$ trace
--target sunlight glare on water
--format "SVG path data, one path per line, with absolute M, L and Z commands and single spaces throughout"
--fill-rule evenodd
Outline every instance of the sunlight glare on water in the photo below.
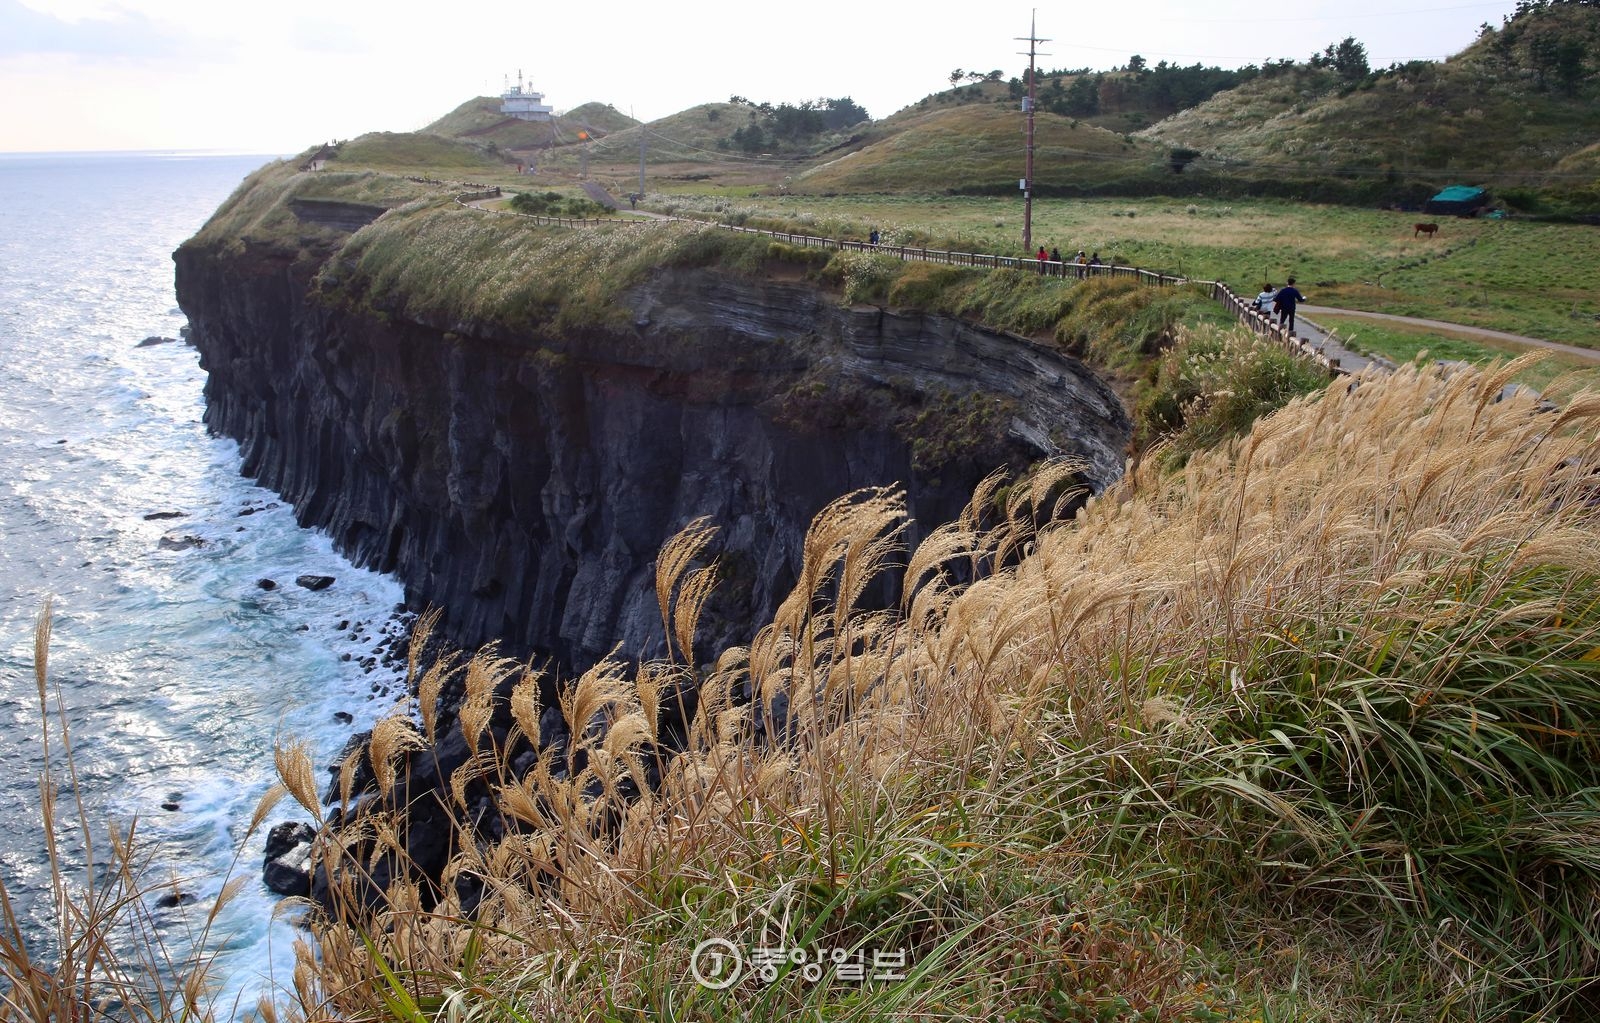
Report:
M 393 673 L 360 666 L 404 595 L 396 581 L 349 566 L 322 536 L 299 528 L 290 509 L 240 476 L 236 445 L 207 435 L 202 424 L 204 376 L 194 350 L 181 342 L 138 347 L 146 337 L 176 338 L 185 324 L 173 293 L 172 252 L 264 157 L 0 156 L 0 814 L 0 871 L 44 943 L 49 931 L 36 803 L 40 753 L 32 659 L 34 622 L 47 595 L 55 606 L 49 673 L 67 708 L 82 792 L 96 820 L 137 820 L 162 877 L 174 877 L 200 901 L 169 913 L 201 920 L 239 847 L 244 824 L 272 780 L 272 748 L 279 739 L 310 739 L 321 764 L 331 762 L 347 738 L 389 708 L 396 692 Z M 220 922 L 227 944 L 220 1004 L 251 1008 L 265 984 L 288 987 L 293 929 L 270 919 L 274 899 L 259 882 L 263 834 L 238 854 L 246 891 Z M 303 572 L 336 576 L 335 586 L 315 594 L 293 584 Z M 300 814 L 287 800 L 268 823 Z

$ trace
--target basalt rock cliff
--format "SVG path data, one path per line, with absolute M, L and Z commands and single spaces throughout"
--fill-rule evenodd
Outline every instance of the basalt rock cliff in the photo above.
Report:
M 838 496 L 864 486 L 900 484 L 917 524 L 908 540 L 960 512 L 976 482 L 1001 463 L 1017 469 L 1058 454 L 1081 458 L 1083 482 L 1098 490 L 1118 475 L 1131 424 L 1115 394 L 1080 363 L 1060 352 L 948 318 L 876 307 L 848 307 L 812 283 L 705 267 L 662 270 L 622 295 L 631 326 L 563 330 L 409 319 L 321 294 L 316 273 L 371 211 L 302 204 L 297 216 L 319 218 L 315 245 L 197 238 L 176 252 L 178 296 L 206 371 L 206 423 L 241 446 L 245 471 L 292 502 L 302 523 L 326 530 L 353 561 L 399 576 L 413 601 L 444 608 L 447 636 L 469 647 L 495 638 L 517 653 L 543 652 L 575 671 L 618 649 L 625 658 L 651 657 L 662 652 L 662 626 L 653 591 L 653 564 L 661 544 L 697 516 L 718 525 L 722 580 L 699 635 L 707 650 L 747 640 L 795 581 L 806 528 L 817 511 Z

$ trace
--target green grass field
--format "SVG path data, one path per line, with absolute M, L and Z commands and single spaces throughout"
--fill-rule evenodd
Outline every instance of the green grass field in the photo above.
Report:
M 1311 303 L 1431 318 L 1600 348 L 1600 232 L 1588 226 L 1517 221 L 1444 219 L 1434 240 L 1413 238 L 1414 214 L 1267 200 L 1224 201 L 1149 199 L 1036 199 L 1033 211 L 1033 244 L 1057 248 L 1069 257 L 1080 248 L 1113 262 L 1228 282 L 1238 290 L 1255 292 L 1265 280 L 1280 285 L 1293 274 Z M 808 231 L 862 238 L 875 227 L 891 242 L 1020 254 L 1023 213 L 1021 198 L 874 196 L 823 197 L 771 196 L 737 201 L 736 210 L 747 217 L 775 219 Z
M 1411 362 L 1424 354 L 1427 359 L 1451 362 L 1463 362 L 1482 367 L 1507 360 L 1527 351 L 1523 347 L 1436 329 L 1376 322 L 1360 318 L 1321 314 L 1315 317 L 1316 323 L 1334 331 L 1349 346 L 1364 353 L 1381 355 L 1399 363 Z M 1600 387 L 1600 362 L 1552 352 L 1541 362 L 1517 374 L 1516 380 L 1542 392 L 1549 391 L 1556 394 L 1579 386 Z

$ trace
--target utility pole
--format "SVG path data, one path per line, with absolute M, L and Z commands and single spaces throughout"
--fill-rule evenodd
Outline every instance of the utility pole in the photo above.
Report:
M 1036 71 L 1037 43 L 1050 41 L 1036 36 L 1036 9 L 1031 13 L 1029 38 L 1017 37 L 1018 41 L 1030 42 L 1027 93 L 1023 107 L 1026 117 L 1025 174 L 1019 183 L 1025 199 L 1023 239 L 1024 251 L 1031 255 L 1033 251 L 1031 227 L 1034 176 Z
M 641 200 L 645 194 L 646 158 L 646 133 L 644 125 L 639 124 L 639 180 L 638 194 Z

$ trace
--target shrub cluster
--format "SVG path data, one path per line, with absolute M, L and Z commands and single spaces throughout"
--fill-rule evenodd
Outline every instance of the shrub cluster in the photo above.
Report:
M 1164 439 L 1168 441 L 1167 456 L 1180 462 L 1194 452 L 1210 448 L 1247 432 L 1260 417 L 1271 413 L 1298 396 L 1318 391 L 1327 385 L 1327 372 L 1309 361 L 1245 331 L 1207 327 L 1192 329 L 1178 327 L 1176 341 L 1161 357 L 1154 381 L 1140 391 L 1135 412 L 1137 445 L 1144 448 Z
M 522 214 L 586 219 L 605 215 L 611 212 L 607 207 L 582 197 L 566 197 L 552 190 L 541 194 L 518 193 L 511 199 L 509 205 L 513 211 Z

